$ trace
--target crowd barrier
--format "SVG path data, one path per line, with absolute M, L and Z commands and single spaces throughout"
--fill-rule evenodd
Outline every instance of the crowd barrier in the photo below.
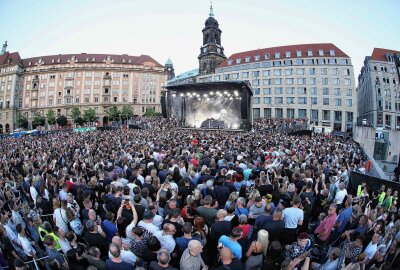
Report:
M 359 185 L 363 182 L 361 181 L 366 181 L 368 189 L 378 191 L 380 188 L 382 184 L 384 184 L 386 188 L 391 186 L 393 190 L 394 189 L 400 190 L 400 183 L 391 181 L 385 179 L 374 177 L 370 175 L 364 174 L 357 172 L 351 172 L 350 174 L 350 178 L 349 185 L 347 191 L 352 194 L 356 195 L 358 185 Z

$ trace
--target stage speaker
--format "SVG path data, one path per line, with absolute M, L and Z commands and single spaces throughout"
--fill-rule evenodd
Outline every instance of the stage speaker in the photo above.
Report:
M 248 99 L 249 99 L 247 90 L 245 89 L 242 90 L 241 101 L 241 118 L 245 120 L 248 119 L 249 114 L 248 109 L 249 111 L 249 103 Z
M 166 96 L 167 95 L 163 94 L 161 96 L 161 106 L 162 116 L 165 118 L 169 117 L 167 115 L 167 111 Z

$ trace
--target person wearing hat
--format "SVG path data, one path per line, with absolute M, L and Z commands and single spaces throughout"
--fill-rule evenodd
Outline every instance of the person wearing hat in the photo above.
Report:
M 143 215 L 143 220 L 142 220 L 138 223 L 138 227 L 144 228 L 145 229 L 153 234 L 157 231 L 159 231 L 159 228 L 155 225 L 152 223 L 155 216 L 155 214 L 150 210 L 146 210 Z

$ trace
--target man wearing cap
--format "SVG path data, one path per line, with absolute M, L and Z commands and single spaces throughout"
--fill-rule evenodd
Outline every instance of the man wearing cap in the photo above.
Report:
M 152 223 L 155 215 L 151 210 L 146 210 L 143 215 L 143 220 L 140 221 L 137 226 L 145 229 L 153 234 L 157 231 L 159 231 L 159 228 L 155 225 Z
M 217 212 L 217 210 L 211 206 L 212 202 L 212 197 L 208 195 L 204 197 L 204 206 L 201 206 L 197 208 L 197 211 L 200 216 L 203 217 L 206 222 L 208 226 L 210 226 L 215 223 L 216 216 Z
M 212 180 L 207 180 L 206 183 L 206 185 L 202 192 L 203 196 L 207 196 L 207 195 L 211 196 L 213 200 L 216 200 L 217 197 L 215 192 L 214 189 L 214 185 L 213 187 L 214 181 Z

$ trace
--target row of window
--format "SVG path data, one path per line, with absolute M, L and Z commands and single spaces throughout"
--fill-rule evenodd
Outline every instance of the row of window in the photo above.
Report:
M 258 61 L 262 60 L 260 55 L 257 55 L 253 57 L 249 56 L 245 57 L 244 60 L 247 63 L 253 61 Z M 280 52 L 275 52 L 273 55 L 275 59 L 280 59 L 283 55 L 282 56 Z M 288 58 L 292 57 L 292 52 L 290 51 L 285 51 L 284 57 Z M 293 52 L 293 58 L 294 56 L 298 57 L 302 57 L 303 55 L 302 51 L 296 51 L 295 55 Z M 318 56 L 325 56 L 325 53 L 323 49 L 319 49 L 321 50 L 318 50 Z M 264 55 L 264 60 L 272 59 L 271 58 L 271 54 L 267 53 L 265 54 Z M 314 56 L 312 50 L 308 50 L 307 52 L 307 56 L 310 57 Z M 333 49 L 328 51 L 330 56 L 335 56 L 335 52 Z M 239 65 L 242 61 L 242 59 L 240 58 L 236 58 L 235 63 Z M 230 59 L 228 62 L 228 65 L 231 65 L 233 60 Z
M 319 58 L 315 59 L 311 58 L 305 59 L 283 60 L 268 61 L 264 62 L 258 62 L 246 64 L 238 65 L 238 62 L 235 66 L 231 66 L 233 60 L 228 60 L 228 66 L 224 68 L 220 68 L 216 69 L 217 73 L 225 72 L 235 70 L 240 70 L 251 69 L 263 67 L 271 67 L 288 66 L 319 65 L 346 65 L 350 64 L 349 59 L 325 58 Z
M 272 88 L 263 88 L 262 90 L 262 94 L 265 95 L 271 95 L 272 93 L 276 94 L 284 94 L 284 88 L 282 87 L 274 87 L 274 91 L 272 92 Z M 329 88 L 322 88 L 322 91 L 317 91 L 319 90 L 315 87 L 310 87 L 312 88 L 309 88 L 311 96 L 312 95 L 329 95 L 333 92 L 331 92 Z M 293 87 L 286 87 L 285 89 L 285 93 L 288 94 L 296 94 L 295 88 Z M 297 94 L 307 94 L 307 88 L 303 87 L 298 87 L 297 90 Z M 336 97 L 341 95 L 341 89 L 339 88 L 334 88 L 333 93 Z M 261 89 L 259 88 L 253 88 L 253 94 L 256 95 L 260 95 L 261 93 Z M 353 89 L 346 89 L 345 91 L 345 95 L 348 96 L 352 96 L 353 91 L 351 90 Z
M 296 97 L 273 97 L 275 98 L 269 97 L 264 97 L 262 100 L 264 105 L 265 104 L 277 104 L 275 105 L 286 104 L 296 104 Z M 302 105 L 307 104 L 307 97 L 297 97 L 297 104 L 301 104 Z M 334 101 L 334 106 L 342 106 L 342 99 L 340 98 L 336 98 L 332 101 Z M 329 98 L 322 98 L 322 105 L 328 106 L 331 105 L 330 100 Z M 313 105 L 319 105 L 317 97 L 311 97 L 310 100 L 310 104 Z M 262 98 L 258 97 L 253 97 L 253 104 L 260 104 Z M 353 100 L 351 99 L 346 99 L 346 106 L 349 107 L 353 107 Z M 284 104 L 284 99 L 286 102 Z
M 275 108 L 274 111 L 270 108 L 264 108 L 264 117 L 269 118 L 273 117 L 276 118 L 284 118 L 282 117 L 289 118 L 311 118 L 311 121 L 331 121 L 331 114 L 334 118 L 334 121 L 341 122 L 343 113 L 342 111 L 338 111 L 322 110 L 320 115 L 320 111 L 311 109 L 312 110 L 302 109 L 286 109 L 286 116 L 284 116 L 284 108 Z M 347 123 L 353 122 L 354 118 L 353 112 L 345 112 L 346 119 L 345 119 Z M 261 117 L 260 112 L 260 108 L 253 108 L 253 114 L 255 118 Z M 295 114 L 297 110 L 297 115 Z M 274 115 L 271 113 L 274 112 Z

